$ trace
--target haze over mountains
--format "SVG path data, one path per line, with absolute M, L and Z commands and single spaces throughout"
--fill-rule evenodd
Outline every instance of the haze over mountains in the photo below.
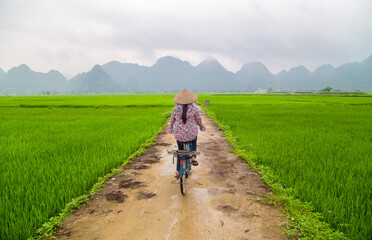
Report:
M 114 61 L 101 65 L 95 65 L 89 72 L 79 73 L 68 81 L 59 71 L 51 70 L 47 73 L 33 72 L 25 63 L 6 72 L 0 69 L 0 95 L 7 95 L 48 94 L 52 93 L 69 94 L 114 93 L 132 93 L 177 92 L 186 87 L 195 92 L 253 92 L 263 88 L 276 91 L 313 91 L 320 90 L 328 86 L 345 91 L 357 91 L 372 92 L 372 55 L 362 62 L 347 63 L 336 68 L 329 64 L 319 66 L 313 73 L 302 66 L 294 67 L 288 71 L 284 70 L 275 75 L 270 72 L 263 63 L 247 63 L 236 73 L 228 71 L 215 59 L 206 59 L 197 66 L 193 66 L 188 62 L 167 56 L 160 58 L 152 67 L 147 67 L 129 63 L 122 63 Z

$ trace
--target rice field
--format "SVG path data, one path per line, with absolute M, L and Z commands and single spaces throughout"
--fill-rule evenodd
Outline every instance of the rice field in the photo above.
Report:
M 210 99 L 211 106 L 204 107 L 213 112 L 220 121 L 229 127 L 243 148 L 253 156 L 253 161 L 264 166 L 268 166 L 285 186 L 294 189 L 297 196 L 304 201 L 312 203 L 318 212 L 322 213 L 326 221 L 335 229 L 342 231 L 351 239 L 369 239 L 372 235 L 372 211 L 371 207 L 372 171 L 372 97 L 337 97 L 244 95 L 205 94 L 200 96 L 200 103 Z
M 132 95 L 27 96 L 7 97 L 0 97 L 0 239 L 25 239 L 33 235 L 38 228 L 49 218 L 58 214 L 65 205 L 75 198 L 89 191 L 98 179 L 120 165 L 162 126 L 166 120 L 165 113 L 170 111 L 174 105 L 172 101 L 174 94 L 140 94 Z M 372 234 L 371 198 L 372 114 L 372 95 L 356 97 L 285 95 L 221 94 L 199 94 L 199 103 L 203 103 L 206 99 L 211 101 L 211 106 L 205 107 L 216 114 L 217 118 L 230 128 L 242 147 L 253 156 L 256 163 L 269 166 L 284 185 L 295 190 L 300 199 L 311 202 L 333 228 L 345 232 L 350 239 L 368 239 Z
M 17 97 L 0 97 L 0 104 L 0 229 L 0 239 L 26 239 L 34 234 L 37 229 L 49 218 L 56 215 L 73 199 L 89 191 L 98 179 L 124 163 L 128 156 L 135 152 L 144 141 L 152 137 L 166 121 L 165 113 L 171 111 L 173 105 L 171 96 L 163 95 L 159 97 L 154 95 L 132 96 L 118 96 L 89 96 Z

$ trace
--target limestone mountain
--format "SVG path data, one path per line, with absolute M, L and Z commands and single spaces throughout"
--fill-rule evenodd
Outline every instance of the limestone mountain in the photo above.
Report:
M 274 76 L 267 68 L 264 64 L 259 62 L 254 62 L 256 63 L 248 63 L 243 65 L 241 69 L 236 74 L 237 78 L 241 85 L 243 89 L 247 89 L 249 91 L 254 91 L 261 88 L 272 88 L 274 85 Z
M 78 89 L 82 87 L 83 82 L 87 74 L 86 72 L 82 72 L 84 73 L 79 73 L 68 81 L 66 88 L 67 92 L 74 94 L 79 94 Z
M 195 67 L 195 72 L 194 74 L 195 80 L 193 84 L 190 88 L 191 89 L 197 90 L 202 92 L 206 92 L 211 91 L 216 92 L 235 91 L 239 89 L 237 79 L 235 74 L 227 70 L 216 60 L 212 58 L 208 58 Z
M 5 74 L 5 70 L 4 72 L 0 67 L 0 93 L 1 95 L 1 91 L 3 84 L 3 80 L 2 80 L 6 73 Z
M 5 94 L 39 94 L 44 91 L 48 91 L 52 92 L 57 91 L 63 91 L 65 86 L 67 82 L 66 78 L 58 71 L 52 70 L 47 73 L 36 72 L 31 70 L 27 65 L 21 64 L 20 66 L 14 67 L 7 72 L 3 77 L 1 83 L 0 89 L 0 93 Z
M 102 67 L 106 73 L 111 76 L 113 80 L 120 84 L 125 92 L 134 93 L 139 92 L 143 92 L 142 90 L 146 88 L 147 85 L 146 80 L 150 78 L 148 78 L 148 67 L 137 65 L 139 64 L 125 63 L 121 63 L 117 61 L 113 61 L 102 65 Z
M 53 90 L 64 90 L 66 86 L 67 80 L 59 71 L 54 70 L 50 70 L 48 73 L 44 74 L 43 75 L 43 79 L 44 79 L 46 84 L 44 85 L 46 86 L 50 85 L 50 89 Z
M 352 90 L 357 90 L 369 92 L 372 92 L 372 55 L 361 63 L 357 62 L 347 63 L 335 69 L 333 74 L 329 79 L 329 85 L 335 88 L 345 90 L 343 89 Z
M 4 72 L 0 67 L 0 80 L 4 77 L 6 73 L 5 74 L 5 70 Z
M 312 87 L 315 89 L 323 89 L 329 85 L 329 80 L 334 72 L 335 68 L 330 64 L 325 64 L 320 66 L 316 69 L 314 71 L 312 74 L 312 82 L 313 80 Z
M 147 78 L 146 80 L 148 84 L 148 90 L 153 91 L 161 92 L 168 91 L 178 91 L 184 88 L 194 89 L 193 88 L 195 81 L 195 70 L 193 66 L 189 62 L 180 60 L 170 56 L 166 56 L 158 59 L 156 63 L 149 68 Z
M 100 65 L 96 65 L 87 73 L 78 75 L 71 84 L 75 84 L 76 89 L 75 91 L 79 93 L 89 94 L 94 93 L 119 93 L 123 91 L 123 88 L 108 75 Z
M 312 87 L 311 76 L 311 72 L 303 66 L 301 65 L 290 69 L 288 72 L 284 71 L 280 72 L 279 74 L 275 76 L 275 88 L 285 90 L 296 90 L 301 89 L 308 90 Z

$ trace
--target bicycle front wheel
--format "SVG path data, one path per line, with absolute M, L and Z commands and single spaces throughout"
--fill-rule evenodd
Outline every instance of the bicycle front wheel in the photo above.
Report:
M 182 195 L 185 195 L 186 193 L 186 175 L 184 172 L 180 177 L 180 188 Z

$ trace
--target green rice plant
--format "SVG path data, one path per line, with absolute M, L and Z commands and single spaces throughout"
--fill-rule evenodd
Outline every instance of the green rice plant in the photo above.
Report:
M 371 211 L 371 196 L 372 182 L 371 178 L 372 134 L 372 106 L 368 104 L 369 98 L 358 99 L 354 98 L 316 97 L 311 103 L 311 97 L 303 98 L 291 97 L 294 104 L 277 103 L 290 100 L 286 97 L 260 96 L 230 96 L 230 100 L 227 96 L 215 96 L 204 96 L 211 100 L 211 106 L 206 108 L 214 113 L 218 120 L 227 125 L 242 147 L 254 157 L 253 161 L 258 165 L 268 166 L 274 174 L 284 186 L 294 189 L 294 195 L 305 202 L 310 202 L 315 208 L 333 228 L 345 232 L 350 239 L 368 239 L 371 235 L 372 218 Z M 301 104 L 305 99 L 307 104 Z
M 88 192 L 96 182 L 113 169 L 123 164 L 129 156 L 139 148 L 143 142 L 152 137 L 167 119 L 163 114 L 171 109 L 166 106 L 159 107 L 101 108 L 20 108 L 9 107 L 0 109 L 0 239 L 24 239 L 33 235 L 38 228 L 49 218 L 58 214 L 73 199 Z
M 241 105 L 245 106 L 260 105 L 303 105 L 315 105 L 313 104 L 321 105 L 328 104 L 361 105 L 359 104 L 368 105 L 372 105 L 372 94 L 364 94 L 363 97 L 348 97 L 335 95 L 329 96 L 307 96 L 292 94 L 227 94 L 198 94 L 199 98 L 198 103 L 203 106 L 205 100 L 209 100 L 211 105 Z
M 170 106 L 174 105 L 171 100 L 176 94 L 116 94 L 114 95 L 73 95 L 33 96 L 0 96 L 0 107 L 74 107 L 112 107 L 145 106 Z

